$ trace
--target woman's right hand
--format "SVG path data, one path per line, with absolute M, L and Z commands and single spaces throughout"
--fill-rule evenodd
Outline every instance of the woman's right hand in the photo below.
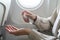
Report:
M 25 14 L 26 17 L 28 17 L 25 22 L 29 22 L 29 19 L 34 20 L 36 17 L 36 15 L 28 11 L 23 11 L 22 14 L 23 16 Z

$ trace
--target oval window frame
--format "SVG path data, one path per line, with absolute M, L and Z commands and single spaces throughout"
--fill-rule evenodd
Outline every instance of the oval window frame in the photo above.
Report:
M 42 5 L 44 1 L 45 0 L 41 0 L 41 1 L 37 6 L 33 8 L 29 8 L 23 7 L 24 6 L 20 4 L 18 0 L 16 0 L 17 5 L 21 8 L 25 10 L 35 10 L 39 8 L 41 5 L 42 7 Z

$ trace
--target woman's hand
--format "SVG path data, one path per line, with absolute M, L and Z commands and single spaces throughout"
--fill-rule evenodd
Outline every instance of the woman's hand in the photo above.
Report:
M 13 26 L 9 25 L 8 26 L 7 24 L 6 29 L 9 33 L 17 36 L 22 35 L 28 35 L 31 30 L 27 28 L 21 28 L 19 29 Z
M 6 29 L 10 34 L 18 35 L 19 29 L 13 26 L 9 25 L 8 26 L 7 24 Z
M 36 17 L 36 15 L 28 11 L 24 11 L 23 10 L 22 15 L 26 14 L 24 15 L 31 19 L 34 20 Z M 26 19 L 27 22 L 29 22 L 29 19 Z

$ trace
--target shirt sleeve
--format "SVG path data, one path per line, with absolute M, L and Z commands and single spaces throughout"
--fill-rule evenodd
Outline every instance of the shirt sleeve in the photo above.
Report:
M 32 29 L 29 35 L 29 38 L 32 40 L 48 40 L 46 39 L 51 40 L 52 40 L 56 38 L 56 37 L 48 35 L 46 35 L 42 33 L 37 31 L 38 30 Z
M 57 15 L 57 10 L 55 9 L 53 13 L 50 17 L 46 18 L 45 18 L 38 16 L 37 17 L 36 21 L 32 24 L 36 25 L 37 28 L 41 31 L 48 30 L 50 28 L 51 24 L 53 25 L 56 19 Z M 50 24 L 50 22 L 51 22 L 51 23 Z
M 51 27 L 50 26 L 49 20 L 46 19 L 48 18 L 44 18 L 37 16 L 37 18 L 35 22 L 34 23 L 36 26 L 40 31 L 47 30 Z

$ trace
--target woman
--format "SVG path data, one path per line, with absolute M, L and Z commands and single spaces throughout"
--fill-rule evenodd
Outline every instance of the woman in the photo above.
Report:
M 56 37 L 50 36 L 43 34 L 44 33 L 47 32 L 48 33 L 49 32 L 53 33 L 51 32 L 52 28 L 52 27 L 55 21 L 58 14 L 57 13 L 57 9 L 55 9 L 53 13 L 50 17 L 46 18 L 41 17 L 36 15 L 32 13 L 27 11 L 23 11 L 23 14 L 24 12 L 26 16 L 32 20 L 33 20 L 33 24 L 36 25 L 36 26 L 40 32 L 39 33 L 37 30 L 26 28 L 21 28 L 19 29 L 13 26 L 9 25 L 6 26 L 6 29 L 9 33 L 17 36 L 22 35 L 29 35 L 35 40 L 41 40 L 41 39 L 45 40 L 49 39 L 48 40 L 56 39 L 54 38 Z M 24 22 L 30 22 L 28 20 Z M 41 32 L 42 32 L 43 32 L 42 34 Z

